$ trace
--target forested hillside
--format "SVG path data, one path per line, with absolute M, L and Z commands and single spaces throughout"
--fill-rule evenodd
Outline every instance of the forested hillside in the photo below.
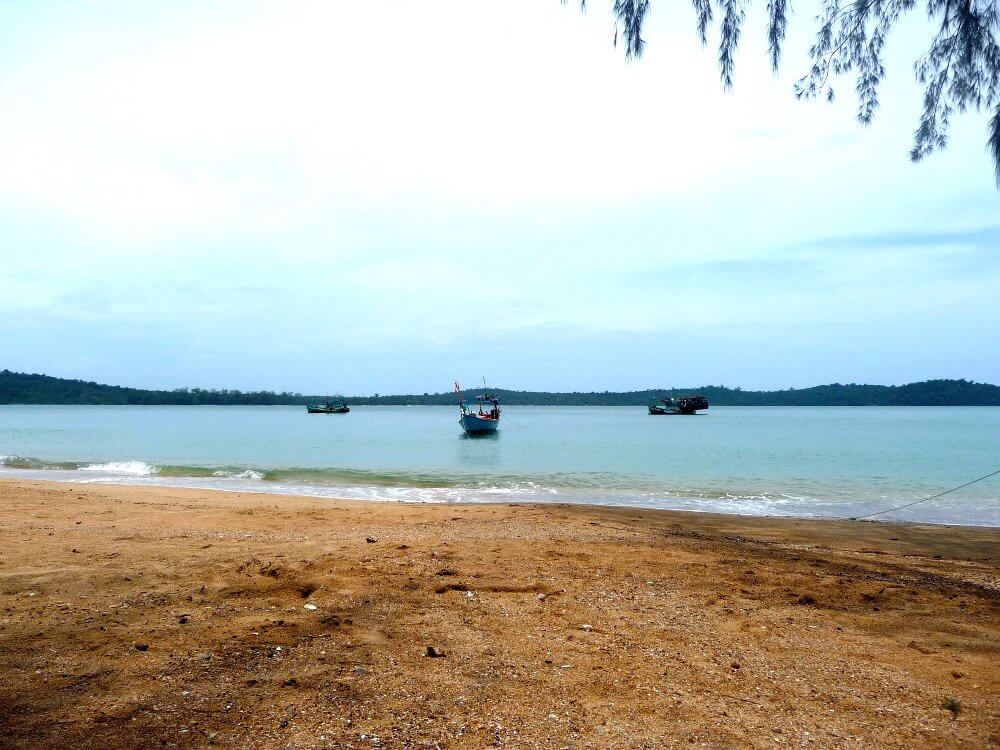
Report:
M 538 392 L 495 389 L 506 405 L 601 405 L 642 406 L 657 398 L 698 393 L 705 395 L 712 405 L 756 406 L 975 405 L 1000 405 L 1000 386 L 963 380 L 931 380 L 899 386 L 836 384 L 776 391 L 749 391 L 721 386 L 707 386 L 620 392 Z M 0 374 L 0 404 L 217 405 L 301 405 L 324 397 L 285 392 L 200 389 L 147 390 L 2 370 Z M 354 405 L 452 405 L 456 396 L 450 392 L 402 395 L 347 396 L 346 401 Z M 474 397 L 477 390 L 466 391 L 466 398 Z

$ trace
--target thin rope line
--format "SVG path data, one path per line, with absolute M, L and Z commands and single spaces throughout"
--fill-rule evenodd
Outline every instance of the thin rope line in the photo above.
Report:
M 1000 469 L 995 471 L 933 496 L 924 498 L 908 503 L 894 507 L 864 515 L 849 517 L 846 519 L 853 521 L 864 519 L 902 509 L 941 497 L 948 494 L 976 483 L 1000 474 Z

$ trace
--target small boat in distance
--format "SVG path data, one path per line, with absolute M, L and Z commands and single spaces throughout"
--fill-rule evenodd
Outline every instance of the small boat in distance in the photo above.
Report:
M 307 413 L 312 414 L 342 414 L 347 413 L 351 410 L 344 400 L 340 400 L 340 403 L 334 402 L 327 398 L 324 403 L 320 404 L 319 403 L 307 405 Z
M 700 410 L 704 410 L 709 408 L 708 400 L 703 396 L 699 395 L 692 396 L 671 397 L 658 400 L 662 405 L 659 405 L 656 401 L 648 406 L 650 415 L 694 415 Z
M 498 430 L 500 416 L 499 397 L 489 393 L 484 383 L 483 394 L 476 397 L 478 404 L 478 411 L 474 411 L 471 407 L 467 406 L 462 394 L 460 385 L 456 382 L 455 389 L 458 399 L 461 412 L 459 421 L 464 431 L 469 435 L 480 435 L 494 433 Z M 493 404 L 490 408 L 484 411 L 484 405 Z

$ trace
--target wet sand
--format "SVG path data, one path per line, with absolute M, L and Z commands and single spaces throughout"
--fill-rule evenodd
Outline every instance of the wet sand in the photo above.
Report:
M 507 748 L 987 748 L 1000 746 L 1000 529 L 770 519 L 561 505 L 408 505 L 158 488 L 4 481 L 0 483 L 0 747 Z

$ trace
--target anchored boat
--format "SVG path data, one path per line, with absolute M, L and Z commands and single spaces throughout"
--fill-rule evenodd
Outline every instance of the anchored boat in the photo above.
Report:
M 480 435 L 497 432 L 500 418 L 499 397 L 489 393 L 485 386 L 482 394 L 475 397 L 479 407 L 477 411 L 465 403 L 459 384 L 455 382 L 455 389 L 458 399 L 461 412 L 459 421 L 464 431 L 469 435 Z
M 341 414 L 348 413 L 350 409 L 346 402 L 342 400 L 338 403 L 332 402 L 328 397 L 323 404 L 311 404 L 307 405 L 307 413 L 312 414 Z
M 692 396 L 674 397 L 660 399 L 658 403 L 655 401 L 648 407 L 650 415 L 675 415 L 679 414 L 688 415 L 696 414 L 700 410 L 704 410 L 709 408 L 708 400 L 703 396 L 699 395 Z

